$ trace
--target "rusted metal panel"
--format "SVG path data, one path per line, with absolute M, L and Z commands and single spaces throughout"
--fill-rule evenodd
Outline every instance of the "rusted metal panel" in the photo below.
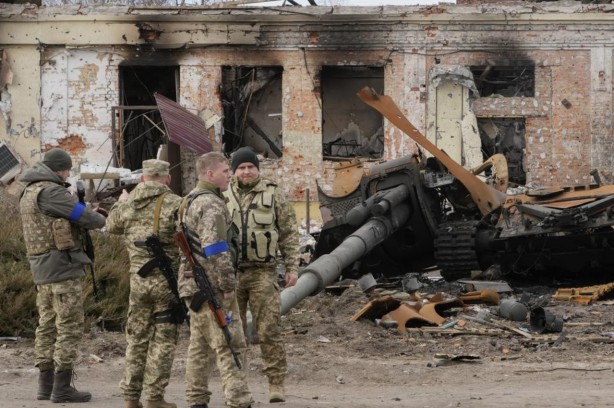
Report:
M 154 96 L 167 130 L 169 140 L 197 153 L 202 154 L 212 151 L 212 145 L 207 137 L 208 133 L 204 121 L 194 114 L 188 111 L 177 103 L 155 92 Z

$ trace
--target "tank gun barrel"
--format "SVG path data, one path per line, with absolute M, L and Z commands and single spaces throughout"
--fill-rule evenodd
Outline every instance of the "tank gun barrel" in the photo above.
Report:
M 409 196 L 409 190 L 407 186 L 402 184 L 391 189 L 379 191 L 355 206 L 346 213 L 346 222 L 350 225 L 356 227 L 360 226 L 370 215 L 382 215 L 389 211 L 392 208 L 406 200 Z
M 405 201 L 409 196 L 409 189 L 406 185 L 402 184 L 398 186 L 385 192 L 380 201 L 377 202 L 373 207 L 371 211 L 373 215 L 382 215 L 389 211 L 392 208 Z
M 284 314 L 306 297 L 318 293 L 340 276 L 343 270 L 361 258 L 394 233 L 398 229 L 406 224 L 409 218 L 410 210 L 406 202 L 395 206 L 390 213 L 385 216 L 374 216 L 347 238 L 336 248 L 331 252 L 318 258 L 304 269 L 295 286 L 286 289 L 281 292 L 281 313 Z

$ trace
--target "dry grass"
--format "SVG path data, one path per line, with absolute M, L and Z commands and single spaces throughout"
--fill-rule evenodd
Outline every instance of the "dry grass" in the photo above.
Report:
M 18 207 L 17 200 L 0 190 L 0 201 L 3 209 L 0 213 L 0 227 L 3 237 L 0 241 L 0 306 L 0 336 L 14 336 L 33 337 L 38 318 L 36 307 L 36 293 L 27 259 Z M 94 231 L 92 236 L 96 251 L 95 272 L 99 295 L 98 299 L 94 299 L 89 266 L 86 270 L 87 274 L 84 283 L 84 302 L 86 317 L 86 332 L 95 324 L 106 330 L 119 330 L 123 328 L 128 306 L 129 283 L 128 268 L 129 262 L 125 246 L 121 238 Z

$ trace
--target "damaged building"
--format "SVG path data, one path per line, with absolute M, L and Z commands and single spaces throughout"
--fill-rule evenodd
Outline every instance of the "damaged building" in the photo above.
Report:
M 339 167 L 352 160 L 367 168 L 376 163 L 416 153 L 416 144 L 355 96 L 365 85 L 392 97 L 415 126 L 446 153 L 467 167 L 475 167 L 496 152 L 507 157 L 510 183 L 541 185 L 591 183 L 591 170 L 596 169 L 604 182 L 613 182 L 612 126 L 614 5 L 558 1 L 552 2 L 506 2 L 498 4 L 441 4 L 433 6 L 337 7 L 116 7 L 0 5 L 0 180 L 6 184 L 14 178 L 20 166 L 32 164 L 49 148 L 58 146 L 70 152 L 79 170 L 91 179 L 119 179 L 105 168 L 139 169 L 143 160 L 162 154 L 173 164 L 174 190 L 185 194 L 194 184 L 193 157 L 206 146 L 229 153 L 241 146 L 251 145 L 263 156 L 262 173 L 277 179 L 295 205 L 301 219 L 307 214 L 306 201 L 313 206 L 311 214 L 317 214 L 317 184 L 325 191 L 333 190 Z M 179 104 L 196 118 L 163 120 L 156 94 Z M 180 131 L 176 138 L 169 137 L 169 121 Z

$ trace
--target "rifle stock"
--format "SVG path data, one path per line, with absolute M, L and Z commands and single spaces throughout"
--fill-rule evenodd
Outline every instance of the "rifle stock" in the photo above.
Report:
M 239 353 L 234 350 L 232 344 L 232 338 L 228 327 L 228 323 L 226 314 L 222 308 L 215 294 L 212 286 L 208 278 L 204 269 L 196 259 L 189 244 L 186 234 L 182 231 L 178 231 L 174 235 L 175 240 L 190 266 L 199 290 L 199 294 L 202 300 L 200 302 L 196 296 L 190 307 L 194 310 L 198 311 L 203 301 L 207 301 L 210 309 L 215 317 L 217 323 L 224 335 L 225 339 L 232 354 L 237 367 L 241 369 L 241 363 L 239 357 Z

